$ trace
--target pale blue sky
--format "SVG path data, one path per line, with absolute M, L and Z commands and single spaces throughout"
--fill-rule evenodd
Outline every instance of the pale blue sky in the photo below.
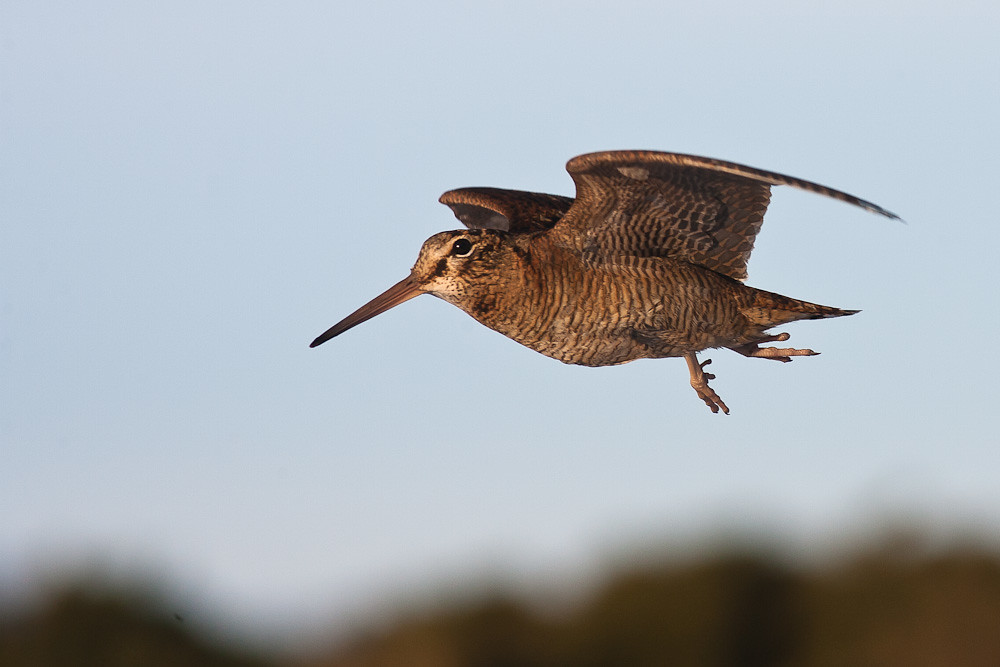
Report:
M 814 542 L 853 525 L 875 529 L 887 514 L 905 511 L 946 531 L 972 523 L 989 538 L 1000 531 L 996 251 L 1000 244 L 995 195 L 1000 174 L 1000 13 L 992 2 L 847 2 L 828 9 L 800 3 L 438 3 L 48 2 L 7 0 L 0 10 L 0 583 L 14 591 L 56 569 L 97 562 L 116 573 L 154 568 L 209 613 L 225 614 L 250 633 L 298 630 L 389 604 L 398 590 L 433 587 L 455 573 L 549 582 L 590 570 L 643 536 L 668 543 L 727 526 Z M 441 301 L 420 297 L 315 350 L 306 346 L 317 334 L 406 274 L 424 238 L 458 224 L 436 198 L 454 186 L 485 185 L 573 194 L 564 163 L 578 153 L 619 148 L 670 150 L 719 157 L 814 180 L 877 202 L 905 217 L 905 226 L 817 196 L 777 188 L 750 267 L 750 285 L 863 313 L 852 318 L 792 325 L 790 343 L 824 353 L 784 365 L 714 352 L 715 387 L 733 410 L 730 417 L 712 415 L 692 392 L 681 360 L 646 361 L 610 369 L 571 368 L 520 347 Z

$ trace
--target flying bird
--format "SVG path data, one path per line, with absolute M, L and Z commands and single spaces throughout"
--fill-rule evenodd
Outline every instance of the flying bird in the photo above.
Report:
M 683 154 L 646 151 L 608 151 L 577 156 L 566 164 L 576 188 L 576 197 L 485 187 L 463 188 L 444 193 L 440 198 L 468 229 L 438 233 L 424 243 L 410 275 L 323 333 L 310 344 L 313 348 L 359 324 L 424 292 L 452 303 L 486 326 L 542 354 L 570 364 L 605 367 L 644 358 L 684 357 L 693 389 L 714 413 L 730 411 L 708 382 L 716 377 L 704 369 L 712 360 L 698 361 L 697 353 L 712 348 L 728 348 L 744 356 L 788 362 L 794 357 L 816 355 L 813 350 L 761 346 L 789 339 L 788 333 L 768 334 L 771 328 L 798 320 L 845 316 L 859 312 L 810 303 L 744 285 L 747 264 L 769 202 L 771 185 L 786 185 L 837 199 L 890 218 L 899 217 L 872 202 L 809 181 L 720 160 Z

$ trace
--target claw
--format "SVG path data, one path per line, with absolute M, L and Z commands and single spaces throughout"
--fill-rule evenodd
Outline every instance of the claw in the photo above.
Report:
M 790 336 L 786 333 L 764 336 L 752 342 L 742 345 L 729 348 L 747 357 L 752 357 L 770 359 L 784 363 L 790 362 L 792 356 L 814 356 L 820 354 L 810 349 L 777 348 L 769 347 L 760 347 L 759 343 L 786 341 Z
M 715 374 L 704 372 L 704 367 L 711 363 L 711 358 L 699 363 L 695 352 L 690 352 L 684 355 L 688 365 L 691 378 L 690 383 L 698 395 L 714 413 L 718 413 L 720 409 L 728 415 L 730 410 L 716 392 L 709 387 L 708 381 L 716 378 Z

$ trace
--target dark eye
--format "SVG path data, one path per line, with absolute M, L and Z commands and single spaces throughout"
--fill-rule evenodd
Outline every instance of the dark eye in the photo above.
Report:
M 469 239 L 465 238 L 459 238 L 454 243 L 452 249 L 452 255 L 460 257 L 468 256 L 471 253 L 473 245 Z

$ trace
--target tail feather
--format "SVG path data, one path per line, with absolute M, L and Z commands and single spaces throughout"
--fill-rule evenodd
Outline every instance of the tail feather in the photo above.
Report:
M 795 299 L 778 294 L 760 290 L 752 289 L 745 301 L 740 307 L 742 314 L 755 324 L 765 329 L 794 321 L 806 319 L 817 319 L 846 316 L 856 314 L 860 310 L 849 310 L 826 306 Z

